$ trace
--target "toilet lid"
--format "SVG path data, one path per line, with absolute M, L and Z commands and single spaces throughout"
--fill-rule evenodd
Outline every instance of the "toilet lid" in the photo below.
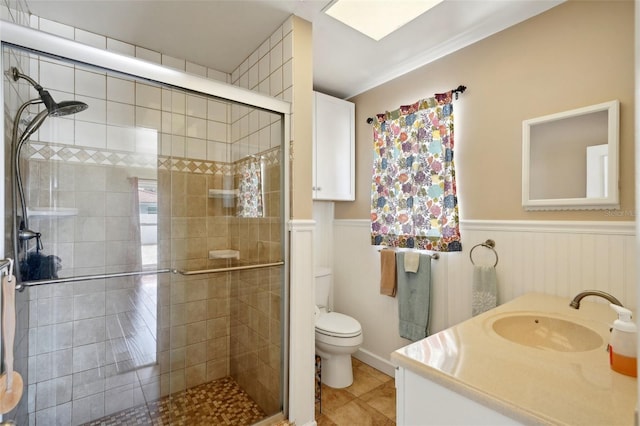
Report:
M 316 331 L 322 334 L 339 337 L 353 337 L 358 335 L 362 332 L 360 323 L 352 317 L 342 314 L 334 312 L 330 312 L 319 316 L 316 321 L 315 325 Z

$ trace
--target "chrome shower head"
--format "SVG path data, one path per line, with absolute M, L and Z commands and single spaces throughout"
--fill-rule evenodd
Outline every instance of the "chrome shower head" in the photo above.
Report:
M 57 117 L 74 114 L 82 111 L 88 108 L 88 106 L 86 103 L 78 101 L 62 101 L 58 103 L 54 103 L 54 105 L 50 107 L 48 105 L 47 108 L 50 116 Z
M 59 103 L 55 102 L 49 92 L 28 76 L 19 72 L 19 70 L 15 67 L 11 67 L 12 80 L 17 81 L 21 78 L 27 80 L 38 92 L 42 101 L 47 109 L 49 113 L 48 115 L 55 117 L 68 115 L 83 111 L 88 108 L 88 104 L 78 101 L 63 101 Z

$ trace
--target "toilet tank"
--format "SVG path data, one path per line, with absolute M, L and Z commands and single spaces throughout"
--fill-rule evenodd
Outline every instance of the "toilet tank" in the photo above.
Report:
M 332 278 L 331 269 L 326 267 L 317 267 L 315 273 L 315 304 L 320 307 L 326 307 L 328 306 L 330 290 L 331 290 L 331 282 Z

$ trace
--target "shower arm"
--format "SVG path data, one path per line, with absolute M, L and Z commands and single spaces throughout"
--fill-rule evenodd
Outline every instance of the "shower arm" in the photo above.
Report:
M 47 90 L 46 90 L 37 82 L 33 79 L 27 75 L 20 72 L 16 67 L 11 67 L 11 73 L 13 80 L 17 82 L 19 79 L 23 79 L 27 81 L 38 93 L 40 97 L 40 100 L 45 106 L 48 110 L 56 105 L 55 101 L 53 99 Z
M 23 74 L 19 72 L 18 68 L 14 67 L 11 68 L 12 77 L 14 81 L 19 81 L 17 80 L 22 79 L 26 80 L 39 92 L 43 90 L 43 87 L 37 83 L 37 82 L 27 75 Z
M 89 107 L 86 103 L 78 101 L 65 101 L 58 103 L 54 100 L 50 93 L 29 76 L 21 73 L 16 67 L 11 67 L 11 74 L 14 81 L 22 79 L 26 80 L 38 93 L 41 101 L 52 116 L 62 116 L 76 113 L 84 110 Z

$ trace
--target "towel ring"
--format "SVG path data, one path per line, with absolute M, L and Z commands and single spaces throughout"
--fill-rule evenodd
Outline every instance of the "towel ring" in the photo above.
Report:
M 496 259 L 494 264 L 493 267 L 497 266 L 499 260 L 497 251 L 495 249 L 495 241 L 490 239 L 489 239 L 485 241 L 485 242 L 477 244 L 471 249 L 469 255 L 471 263 L 475 266 L 474 260 L 473 259 L 472 254 L 475 249 L 480 246 L 485 247 L 492 250 L 494 254 Z

